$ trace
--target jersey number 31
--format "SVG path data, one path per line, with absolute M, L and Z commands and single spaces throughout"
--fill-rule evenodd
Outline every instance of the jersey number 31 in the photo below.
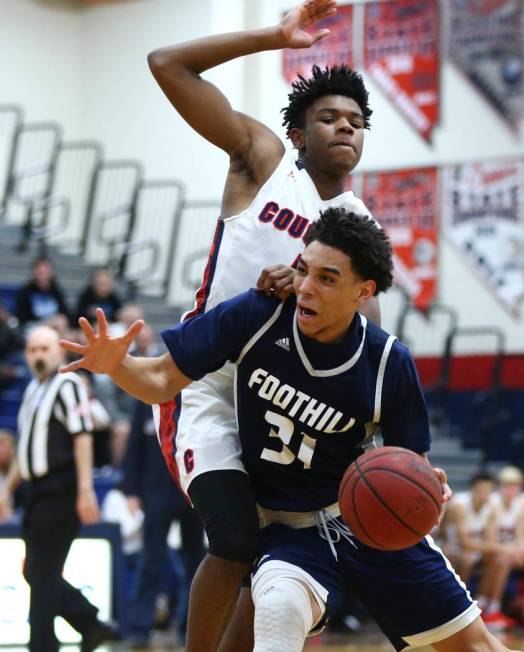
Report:
M 268 410 L 265 414 L 265 420 L 272 426 L 269 433 L 269 437 L 280 439 L 282 443 L 282 447 L 280 451 L 264 448 L 261 454 L 262 459 L 279 464 L 288 465 L 292 463 L 297 459 L 303 464 L 304 469 L 311 469 L 311 464 L 317 440 L 304 433 L 300 433 L 301 441 L 297 455 L 293 453 L 288 446 L 294 433 L 294 424 L 292 420 L 281 415 Z

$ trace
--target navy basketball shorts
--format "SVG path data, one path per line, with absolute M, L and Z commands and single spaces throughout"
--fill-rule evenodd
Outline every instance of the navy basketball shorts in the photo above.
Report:
M 413 547 L 394 552 L 380 551 L 366 546 L 353 537 L 349 540 L 342 538 L 333 544 L 337 559 L 326 538 L 322 538 L 316 526 L 302 529 L 293 529 L 281 524 L 272 524 L 262 530 L 261 552 L 251 580 L 255 589 L 258 576 L 262 577 L 264 568 L 278 570 L 284 576 L 298 577 L 308 584 L 317 598 L 325 602 L 327 618 L 343 605 L 346 593 L 350 591 L 355 592 L 397 651 L 414 649 L 448 638 L 474 621 L 480 614 L 480 610 L 444 555 L 429 536 Z

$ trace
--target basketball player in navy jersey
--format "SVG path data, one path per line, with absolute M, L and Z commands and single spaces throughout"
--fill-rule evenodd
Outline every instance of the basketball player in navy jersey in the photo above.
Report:
M 369 213 L 361 200 L 344 190 L 347 177 L 361 159 L 364 129 L 369 127 L 370 111 L 367 92 L 360 76 L 345 65 L 324 71 L 314 67 L 312 78 L 295 82 L 284 115 L 284 126 L 295 150 L 289 150 L 272 130 L 251 117 L 234 110 L 219 89 L 201 77 L 205 71 L 236 58 L 256 52 L 286 48 L 307 48 L 328 35 L 329 29 L 315 30 L 315 23 L 336 12 L 335 0 L 307 0 L 290 12 L 275 27 L 212 36 L 154 51 L 149 56 L 150 69 L 162 90 L 184 120 L 211 143 L 221 148 L 229 157 L 229 166 L 215 238 L 194 312 L 203 312 L 255 285 L 261 269 L 270 267 L 260 281 L 261 289 L 289 289 L 289 273 L 277 263 L 290 265 L 303 250 L 303 237 L 321 209 L 343 205 L 360 214 Z M 214 652 L 228 612 L 242 578 L 249 570 L 258 548 L 258 522 L 255 504 L 242 460 L 233 402 L 233 367 L 230 363 L 153 409 L 164 456 L 174 478 L 186 492 L 204 524 L 209 542 L 209 552 L 192 583 L 188 623 L 187 652 Z M 378 303 L 371 314 L 368 303 L 362 310 L 376 320 Z
M 372 549 L 355 539 L 341 520 L 337 502 L 339 484 L 346 468 L 362 450 L 372 446 L 375 429 L 380 428 L 386 445 L 404 446 L 424 456 L 431 447 L 427 413 L 414 363 L 408 349 L 356 311 L 358 307 L 392 284 L 391 246 L 384 232 L 370 219 L 335 207 L 326 210 L 310 231 L 294 279 L 295 295 L 282 302 L 251 290 L 162 333 L 169 352 L 155 359 L 131 357 L 126 351 L 144 322 L 136 322 L 122 338 L 109 338 L 104 313 L 98 309 L 98 334 L 84 318 L 79 322 L 88 340 L 85 346 L 62 340 L 62 347 L 83 357 L 63 370 L 86 368 L 96 373 L 106 373 L 123 389 L 146 403 L 159 403 L 229 360 L 236 365 L 235 396 L 245 467 L 249 474 L 263 524 L 261 554 L 253 574 L 252 594 L 255 607 L 255 652 L 301 652 L 307 636 L 318 631 L 349 588 L 355 591 L 398 651 L 431 645 L 439 652 L 501 652 L 507 649 L 486 630 L 478 607 L 430 537 L 403 551 L 387 552 Z M 444 472 L 439 473 L 445 501 L 451 495 Z

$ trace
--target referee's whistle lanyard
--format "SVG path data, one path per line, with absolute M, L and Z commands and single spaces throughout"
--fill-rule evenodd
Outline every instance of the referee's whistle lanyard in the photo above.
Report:
M 320 536 L 322 538 L 328 542 L 332 553 L 336 561 L 338 561 L 338 557 L 335 546 L 343 537 L 346 540 L 357 549 L 357 545 L 351 532 L 338 518 L 333 516 L 324 510 L 320 510 L 315 515 L 315 523 Z

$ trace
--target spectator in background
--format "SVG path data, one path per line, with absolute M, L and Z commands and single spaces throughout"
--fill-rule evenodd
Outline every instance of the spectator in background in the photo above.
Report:
M 111 435 L 111 416 L 102 402 L 93 395 L 91 375 L 87 373 L 78 373 L 86 389 L 93 426 L 93 463 L 94 467 L 99 468 L 110 466 L 112 462 L 111 457 L 110 443 Z
M 0 302 L 0 389 L 9 384 L 11 381 L 20 376 L 20 372 L 21 352 L 19 361 L 16 357 L 17 353 L 23 351 L 24 345 L 23 338 L 18 327 L 19 323 L 17 318 L 10 314 L 8 310 Z
M 127 499 L 123 491 L 123 485 L 121 483 L 108 491 L 103 501 L 101 509 L 103 522 L 118 523 L 120 527 L 122 550 L 123 555 L 121 567 L 122 571 L 119 575 L 118 594 L 119 606 L 118 610 L 119 616 L 119 630 L 123 638 L 129 637 L 129 608 L 131 596 L 136 592 L 136 581 L 140 554 L 143 546 L 143 525 L 144 515 L 141 509 L 130 509 Z
M 109 268 L 101 267 L 93 271 L 89 285 L 83 290 L 78 300 L 75 322 L 81 316 L 86 317 L 91 323 L 96 321 L 95 311 L 97 307 L 101 307 L 106 315 L 108 322 L 112 322 L 116 321 L 118 312 L 122 306 L 122 302 L 114 287 L 113 273 Z
M 514 570 L 524 568 L 524 497 L 522 492 L 524 479 L 522 472 L 516 467 L 512 466 L 503 467 L 498 475 L 499 489 L 493 497 L 492 503 L 497 511 L 497 537 L 501 548 L 495 553 L 486 557 L 484 561 L 477 599 L 483 612 L 482 617 L 488 628 L 496 630 L 507 629 L 517 623 L 502 612 L 501 604 L 510 574 Z
M 148 645 L 154 623 L 156 599 L 163 589 L 163 582 L 169 560 L 167 539 L 171 524 L 175 520 L 179 521 L 181 534 L 181 554 L 186 573 L 187 589 L 200 562 L 204 556 L 203 529 L 199 518 L 186 501 L 169 474 L 157 441 L 151 406 L 136 401 L 123 469 L 124 473 L 123 486 L 131 513 L 144 512 L 143 549 L 139 570 L 137 591 L 129 610 L 129 627 L 132 646 L 142 647 Z M 185 634 L 186 606 L 184 610 L 183 622 L 178 624 L 180 634 Z M 185 592 L 187 600 L 189 591 Z
M 15 452 L 14 437 L 10 431 L 4 429 L 0 429 L 0 495 L 6 483 L 7 475 L 13 461 Z M 9 516 L 12 511 L 13 506 L 11 502 L 7 508 L 7 516 Z
M 159 348 L 155 341 L 155 335 L 153 329 L 145 323 L 142 329 L 135 338 L 135 346 L 133 354 L 142 357 L 156 356 L 160 354 Z
M 479 472 L 470 479 L 470 491 L 457 493 L 453 496 L 448 505 L 442 524 L 441 531 L 444 541 L 444 552 L 463 581 L 467 583 L 471 576 L 473 570 L 485 556 L 495 552 L 500 548 L 497 539 L 497 513 L 492 502 L 492 498 L 495 487 L 495 480 L 489 473 Z
M 16 316 L 23 327 L 32 322 L 42 322 L 58 314 L 64 314 L 69 321 L 69 313 L 62 290 L 56 280 L 52 260 L 39 256 L 32 264 L 32 279 L 20 289 L 17 300 Z
M 121 466 L 126 449 L 130 428 L 130 420 L 135 404 L 134 399 L 114 384 L 108 375 L 94 375 L 93 380 L 93 392 L 96 397 L 101 400 L 109 412 L 112 421 L 111 430 L 111 439 L 110 444 L 112 465 L 118 468 Z M 138 319 L 143 319 L 144 315 L 143 309 L 137 304 L 124 304 L 118 314 L 118 321 L 110 325 L 111 336 L 116 337 L 126 332 L 130 325 Z M 138 343 L 133 343 L 130 353 L 134 355 L 138 352 L 136 346 L 140 347 L 140 355 L 148 355 L 147 351 L 150 350 L 152 355 L 156 354 L 153 331 L 149 328 Z
M 117 321 L 110 325 L 110 332 L 113 337 L 117 337 L 123 335 L 136 320 L 144 319 L 144 311 L 140 305 L 133 303 L 125 303 L 117 314 Z M 129 352 L 133 354 L 134 346 L 134 342 L 133 345 Z

